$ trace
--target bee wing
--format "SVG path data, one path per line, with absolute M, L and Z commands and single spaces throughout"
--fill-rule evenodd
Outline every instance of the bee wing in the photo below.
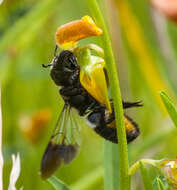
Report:
M 50 177 L 57 169 L 62 163 L 63 162 L 66 164 L 70 163 L 75 157 L 77 154 L 80 142 L 79 131 L 80 130 L 79 123 L 78 115 L 75 110 L 68 105 L 65 105 L 60 115 L 58 120 L 54 131 L 51 137 L 45 152 L 42 159 L 41 168 L 41 175 L 43 179 Z

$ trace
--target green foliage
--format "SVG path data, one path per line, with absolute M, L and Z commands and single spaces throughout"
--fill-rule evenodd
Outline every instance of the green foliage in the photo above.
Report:
M 98 4 L 96 0 L 88 0 L 87 2 L 89 6 L 91 12 L 95 20 L 98 25 L 103 31 L 103 33 L 101 37 L 102 41 L 102 45 L 104 50 L 105 56 L 106 66 L 109 78 L 111 91 L 113 100 L 114 102 L 114 108 L 116 123 L 117 132 L 117 136 L 119 140 L 118 146 L 120 165 L 120 190 L 124 190 L 122 189 L 129 190 L 130 188 L 130 181 L 128 173 L 128 169 L 129 165 L 128 160 L 128 154 L 126 138 L 125 126 L 124 121 L 123 112 L 122 101 L 119 82 L 116 70 L 116 66 L 115 59 L 113 53 L 111 42 L 107 28 L 103 17 Z M 113 175 L 114 180 L 108 179 L 110 178 L 105 178 L 105 180 L 111 181 L 115 181 L 117 178 L 117 176 Z M 112 145 L 108 148 L 109 145 L 107 145 L 107 148 L 110 149 L 112 148 Z M 111 167 L 117 168 L 116 167 L 116 165 L 112 166 Z M 115 163 L 110 163 L 113 164 Z
M 165 92 L 161 91 L 160 94 L 160 95 L 165 106 L 167 111 L 175 126 L 177 127 L 177 110 L 172 102 L 168 96 Z
M 119 189 L 120 183 L 120 175 L 118 169 L 114 169 L 116 168 L 120 168 L 119 164 L 117 148 L 117 145 L 113 144 L 109 142 L 105 141 L 104 144 L 104 164 L 105 178 L 104 182 L 105 190 L 114 190 Z
M 151 177 L 150 179 L 149 173 L 146 168 L 145 166 L 141 161 L 140 163 L 140 168 L 141 174 L 143 181 L 145 190 L 151 190 L 149 189 L 153 190 L 154 189 L 152 184 Z
M 56 189 L 89 190 L 93 189 L 104 190 L 120 190 L 119 185 L 123 189 L 129 188 L 128 161 L 132 164 L 136 161 L 146 157 L 154 159 L 170 158 L 174 159 L 177 155 L 175 147 L 177 146 L 176 135 L 176 129 L 171 127 L 171 123 L 166 122 L 167 111 L 175 126 L 177 126 L 177 112 L 175 106 L 177 99 L 177 81 L 176 76 L 177 50 L 177 28 L 175 23 L 165 20 L 157 22 L 155 27 L 150 1 L 128 0 L 121 1 L 117 0 L 104 1 L 100 0 L 76 1 L 68 0 L 62 1 L 52 0 L 4 1 L 0 6 L 0 75 L 2 98 L 3 142 L 4 169 L 3 176 L 4 189 L 8 189 L 9 175 L 11 167 L 11 154 L 19 152 L 21 157 L 21 174 L 17 184 L 17 189 L 23 186 L 25 190 L 49 190 Z M 95 20 L 104 31 L 103 36 L 89 38 L 81 41 L 80 44 L 85 45 L 92 43 L 100 44 L 104 48 L 112 95 L 115 102 L 115 109 L 118 126 L 118 135 L 120 139 L 119 150 L 117 145 L 105 141 L 103 146 L 103 140 L 85 125 L 82 129 L 83 140 L 79 155 L 71 164 L 62 166 L 56 173 L 56 177 L 51 177 L 48 181 L 49 185 L 40 178 L 39 174 L 41 158 L 64 102 L 59 96 L 58 89 L 50 79 L 49 70 L 41 68 L 41 64 L 51 63 L 55 46 L 55 34 L 57 27 L 72 20 L 79 19 L 86 14 L 90 14 L 89 9 L 94 16 Z M 37 112 L 47 108 L 53 116 L 40 136 L 38 142 L 31 142 L 25 135 L 20 122 L 26 115 L 31 119 Z M 131 110 L 124 110 L 139 126 L 141 133 L 140 137 L 129 145 L 127 150 L 123 125 L 123 114 L 119 84 L 120 80 L 121 93 L 124 101 L 131 101 L 142 100 L 144 107 Z M 158 190 L 170 189 L 159 177 L 157 170 L 147 169 L 144 161 L 140 168 L 145 189 L 153 189 L 151 177 L 156 182 Z M 136 190 L 142 190 L 141 181 L 134 171 L 131 178 L 132 190 L 136 182 Z M 162 36 L 154 29 L 159 27 L 163 30 Z M 119 73 L 119 82 L 116 75 L 116 65 Z M 173 57 L 173 64 L 167 61 Z M 114 48 L 115 61 L 111 49 Z M 25 120 L 25 128 L 29 123 Z M 167 95 L 172 96 L 173 102 Z M 175 54 L 172 57 L 168 52 Z M 98 8 L 97 1 L 102 12 Z M 105 26 L 105 19 L 108 27 Z M 157 94 L 160 89 L 160 96 Z
M 53 176 L 51 177 L 48 179 L 47 178 L 47 182 L 54 188 L 52 189 L 59 190 L 70 190 L 69 187 L 68 188 L 66 184 L 63 184 L 65 183 L 57 178 L 58 177 Z
M 156 180 L 158 188 L 158 190 L 165 190 L 165 187 L 163 183 L 160 178 L 157 178 Z

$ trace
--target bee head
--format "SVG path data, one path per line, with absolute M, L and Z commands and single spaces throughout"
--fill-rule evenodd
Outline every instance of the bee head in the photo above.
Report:
M 56 56 L 55 57 L 53 61 L 53 68 L 57 70 L 59 70 L 65 72 L 71 72 L 76 71 L 74 70 L 78 67 L 77 62 L 75 56 L 72 52 L 67 50 L 64 50 Z
M 70 85 L 74 83 L 73 75 L 76 76 L 75 73 L 79 66 L 78 67 L 77 61 L 75 56 L 72 52 L 67 50 L 63 50 L 62 52 L 55 56 L 51 65 L 51 71 L 50 73 L 51 77 L 55 83 L 55 84 L 59 86 L 63 86 Z M 79 77 L 79 75 L 77 76 L 78 77 Z

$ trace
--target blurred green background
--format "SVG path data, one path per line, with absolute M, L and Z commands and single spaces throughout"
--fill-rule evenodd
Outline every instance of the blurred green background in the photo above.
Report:
M 4 170 L 3 175 L 4 189 L 8 189 L 9 175 L 12 164 L 11 155 L 19 152 L 21 157 L 21 174 L 17 184 L 18 188 L 23 186 L 25 190 L 38 189 L 48 190 L 52 188 L 45 182 L 41 179 L 39 174 L 41 158 L 63 105 L 57 88 L 49 76 L 49 70 L 42 68 L 41 64 L 47 64 L 51 62 L 55 46 L 55 33 L 58 26 L 73 20 L 79 19 L 83 16 L 89 14 L 89 10 L 85 1 L 77 0 L 41 0 L 37 1 L 31 0 L 21 1 L 23 0 L 5 0 L 0 6 L 0 78 L 2 98 L 3 132 L 3 144 Z M 161 101 L 159 94 L 159 90 L 164 90 L 172 99 L 175 104 L 177 100 L 177 80 L 176 76 L 177 60 L 177 28 L 175 23 L 169 21 L 157 12 L 147 0 L 128 0 L 124 1 L 114 0 L 100 0 L 99 2 L 110 32 L 117 64 L 123 99 L 126 101 L 133 101 L 142 100 L 145 107 L 127 111 L 128 113 L 139 125 L 141 132 L 141 136 L 129 146 L 129 159 L 131 163 L 140 158 L 151 158 L 155 159 L 168 158 L 175 158 L 177 154 L 175 148 L 177 145 L 176 137 L 177 133 L 174 129 L 173 125 L 169 118 Z M 103 140 L 90 129 L 86 126 L 83 126 L 82 137 L 83 135 L 82 144 L 79 155 L 71 164 L 62 166 L 55 175 L 68 184 L 71 185 L 81 180 L 85 176 L 103 166 Z M 30 134 L 25 132 L 21 127 L 29 127 L 33 124 L 32 132 L 37 134 L 37 142 L 30 138 Z M 138 176 L 133 177 L 132 189 L 142 189 Z M 93 37 L 81 41 L 80 44 L 96 43 L 99 44 L 99 37 Z M 95 189 L 103 189 L 103 180 L 95 185 Z M 41 118 L 40 111 L 48 109 Z M 42 126 L 40 131 L 35 130 L 39 125 Z

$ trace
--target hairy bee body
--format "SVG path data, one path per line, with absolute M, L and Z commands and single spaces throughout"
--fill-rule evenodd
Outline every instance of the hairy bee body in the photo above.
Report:
M 89 94 L 87 90 L 81 85 L 80 78 L 80 68 L 78 64 L 75 55 L 71 52 L 66 50 L 55 56 L 52 64 L 42 66 L 46 67 L 51 66 L 51 71 L 50 73 L 51 77 L 57 86 L 61 86 L 59 92 L 65 102 L 65 104 L 57 122 L 56 126 L 45 151 L 42 159 L 41 168 L 41 175 L 43 179 L 50 177 L 57 169 L 62 163 L 68 164 L 74 159 L 77 154 L 79 145 L 79 128 L 80 122 L 75 118 L 79 115 L 82 117 L 84 117 L 89 126 L 98 134 L 105 139 L 110 141 L 114 143 L 118 143 L 115 121 L 114 107 L 112 101 L 111 102 L 112 113 L 109 112 L 105 105 L 103 105 Z M 133 141 L 139 134 L 139 130 L 135 122 L 131 121 L 133 120 L 124 114 L 124 119 L 126 130 L 127 138 L 127 142 Z M 137 102 L 131 103 L 127 102 L 123 102 L 123 108 L 137 107 L 142 105 Z M 78 114 L 74 115 L 76 109 Z
M 80 116 L 85 116 L 89 112 L 86 118 L 88 125 L 94 129 L 96 133 L 97 133 L 104 138 L 114 143 L 118 143 L 116 129 L 115 124 L 115 120 L 114 107 L 112 102 L 112 113 L 109 113 L 105 106 L 100 103 L 89 94 L 86 89 L 84 89 L 80 82 L 80 68 L 78 64 L 75 56 L 71 51 L 65 50 L 60 53 L 56 58 L 54 58 L 53 64 L 50 75 L 56 85 L 61 86 L 60 93 L 66 103 L 78 110 Z M 137 124 L 130 119 L 129 117 L 125 115 L 125 121 L 127 136 L 127 141 L 130 142 L 136 138 L 139 134 L 139 130 Z M 137 106 L 141 106 L 137 102 L 133 103 L 129 103 L 123 102 L 124 108 L 127 108 Z

